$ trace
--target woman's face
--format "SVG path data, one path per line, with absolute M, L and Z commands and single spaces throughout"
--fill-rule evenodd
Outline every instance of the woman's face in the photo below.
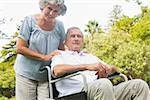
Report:
M 60 6 L 58 5 L 53 4 L 49 4 L 46 6 L 45 7 L 42 11 L 45 17 L 49 19 L 53 19 L 57 17 L 59 15 L 60 11 Z

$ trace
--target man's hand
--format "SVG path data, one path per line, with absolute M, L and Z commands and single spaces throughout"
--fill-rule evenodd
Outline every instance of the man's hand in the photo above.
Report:
M 106 68 L 106 72 L 108 75 L 113 73 L 117 71 L 117 68 L 115 66 L 110 65 L 106 66 L 105 70 Z
M 107 70 L 110 70 L 105 68 L 107 68 L 107 66 L 103 64 L 99 64 L 99 69 L 96 74 L 97 76 L 98 74 L 98 78 L 106 78 L 107 76 Z
M 99 64 L 99 71 L 95 74 L 98 75 L 98 78 L 106 78 L 108 75 L 117 71 L 117 68 L 114 66 L 107 65 L 101 64 Z
M 97 71 L 96 75 L 98 75 L 98 77 L 104 77 L 102 78 L 107 77 L 106 68 L 106 66 L 102 64 L 98 63 L 96 63 L 94 64 L 87 65 L 86 70 L 95 71 Z
M 96 63 L 92 64 L 86 64 L 80 65 L 80 68 L 81 68 L 82 65 L 82 69 L 80 69 L 81 71 L 83 69 L 84 70 L 97 71 L 96 75 L 98 75 L 98 78 L 105 78 L 110 74 L 116 71 L 116 67 L 108 65 L 107 65 L 100 63 Z

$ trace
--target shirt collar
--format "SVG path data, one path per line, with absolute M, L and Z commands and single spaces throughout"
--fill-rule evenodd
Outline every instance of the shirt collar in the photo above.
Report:
M 70 53 L 71 55 L 75 55 L 76 54 L 82 56 L 86 55 L 86 53 L 82 51 L 79 52 L 75 51 L 66 50 L 66 52 Z

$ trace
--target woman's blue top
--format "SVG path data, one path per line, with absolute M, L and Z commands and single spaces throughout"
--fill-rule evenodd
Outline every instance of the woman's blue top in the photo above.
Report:
M 56 22 L 54 29 L 51 31 L 45 31 L 40 28 L 37 24 L 37 22 L 35 16 L 31 15 L 33 16 L 26 16 L 24 20 L 21 27 L 20 32 L 19 38 L 21 38 L 27 42 L 27 47 L 31 49 L 42 54 L 48 54 L 53 51 L 59 48 L 59 44 L 64 42 L 65 34 L 64 26 L 62 22 L 58 20 Z M 44 66 L 48 65 L 49 67 L 51 62 L 52 61 L 44 61 L 36 60 L 20 54 L 18 54 L 17 57 L 14 67 L 16 73 L 24 76 L 24 77 L 38 81 L 47 81 L 47 72 L 48 71 L 44 70 Z

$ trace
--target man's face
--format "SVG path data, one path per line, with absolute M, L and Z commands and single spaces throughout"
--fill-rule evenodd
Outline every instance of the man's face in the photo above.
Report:
M 80 52 L 80 50 L 83 44 L 83 36 L 80 30 L 78 29 L 72 29 L 69 33 L 66 40 L 66 44 L 69 50 L 76 51 Z

